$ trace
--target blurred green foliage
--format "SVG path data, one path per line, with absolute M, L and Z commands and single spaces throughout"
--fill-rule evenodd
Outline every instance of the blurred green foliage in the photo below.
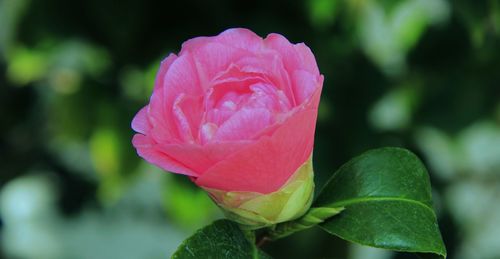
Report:
M 130 142 L 133 134 L 129 124 L 135 113 L 148 101 L 159 61 L 170 52 L 177 52 L 182 42 L 195 36 L 216 34 L 230 27 L 247 27 L 264 36 L 271 32 L 281 33 L 294 42 L 305 42 L 314 52 L 325 80 L 318 120 L 314 160 L 318 189 L 337 167 L 364 150 L 382 146 L 401 146 L 411 149 L 422 157 L 430 171 L 440 223 L 450 258 L 499 258 L 500 206 L 496 200 L 500 189 L 500 0 L 359 0 L 263 1 L 122 1 L 0 0 L 0 181 L 1 257 L 14 258 L 165 258 L 192 231 L 221 216 L 208 197 L 181 176 L 166 174 L 138 158 Z M 412 258 L 404 254 L 394 254 L 347 244 L 342 240 L 311 230 L 264 247 L 264 251 L 277 258 Z

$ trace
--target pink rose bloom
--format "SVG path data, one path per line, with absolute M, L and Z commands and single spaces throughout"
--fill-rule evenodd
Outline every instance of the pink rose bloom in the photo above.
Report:
M 141 157 L 164 170 L 189 176 L 195 184 L 205 189 L 222 206 L 220 195 L 228 192 L 267 195 L 277 192 L 290 182 L 295 173 L 309 161 L 312 154 L 316 119 L 323 79 L 319 72 L 314 56 L 304 43 L 292 44 L 280 34 L 270 34 L 264 39 L 247 29 L 229 29 L 214 37 L 199 37 L 186 41 L 178 55 L 170 54 L 161 64 L 149 104 L 140 110 L 131 123 L 136 133 L 132 142 Z

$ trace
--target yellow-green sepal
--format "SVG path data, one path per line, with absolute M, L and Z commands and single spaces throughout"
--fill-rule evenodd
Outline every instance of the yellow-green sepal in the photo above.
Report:
M 237 222 L 251 229 L 256 229 L 295 219 L 303 215 L 309 208 L 313 199 L 314 187 L 314 174 L 312 164 L 312 159 L 310 158 L 303 164 L 281 188 L 274 192 L 268 194 L 264 194 L 253 192 L 228 192 L 212 189 L 205 189 L 225 214 L 227 218 Z

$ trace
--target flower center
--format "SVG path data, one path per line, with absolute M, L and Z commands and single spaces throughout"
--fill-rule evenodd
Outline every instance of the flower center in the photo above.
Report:
M 201 124 L 199 138 L 202 144 L 214 139 L 219 141 L 230 140 L 239 140 L 250 139 L 257 134 L 277 121 L 285 113 L 291 109 L 291 105 L 288 99 L 282 91 L 274 85 L 264 76 L 258 74 L 246 73 L 248 74 L 238 75 L 223 76 L 214 80 L 206 95 L 204 100 L 205 110 Z

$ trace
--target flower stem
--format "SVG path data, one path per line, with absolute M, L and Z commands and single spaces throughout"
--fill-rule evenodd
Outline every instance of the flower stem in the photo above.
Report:
M 311 208 L 305 215 L 300 218 L 296 220 L 282 223 L 278 224 L 269 230 L 266 236 L 260 238 L 259 243 L 264 243 L 267 242 L 263 239 L 276 240 L 282 238 L 294 233 L 314 226 L 321 223 L 325 220 L 340 213 L 345 208 L 341 207 L 337 208 L 322 207 L 317 208 Z

